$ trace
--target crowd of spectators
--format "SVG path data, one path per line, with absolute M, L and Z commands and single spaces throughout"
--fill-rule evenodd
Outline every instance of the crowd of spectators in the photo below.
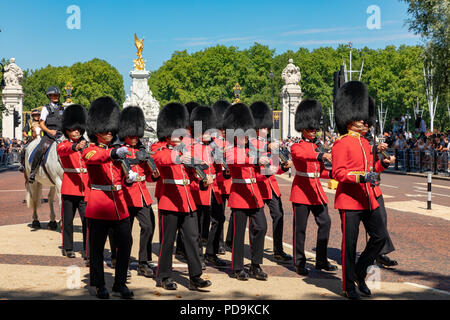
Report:
M 20 153 L 23 147 L 24 143 L 23 141 L 16 139 L 12 139 L 0 137 L 0 167 L 19 162 L 20 158 Z

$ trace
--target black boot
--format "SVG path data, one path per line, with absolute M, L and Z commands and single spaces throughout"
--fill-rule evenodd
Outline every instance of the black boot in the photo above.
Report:
M 267 280 L 268 276 L 265 272 L 262 271 L 261 267 L 257 264 L 251 264 L 249 271 L 250 275 L 254 276 L 257 280 Z
M 191 290 L 208 287 L 212 285 L 211 281 L 200 278 L 200 276 L 195 276 L 197 277 L 191 277 L 190 280 L 189 285 L 189 289 Z
M 154 273 L 153 271 L 147 263 L 148 262 L 139 262 L 138 269 L 137 271 L 138 275 L 150 278 L 154 277 Z

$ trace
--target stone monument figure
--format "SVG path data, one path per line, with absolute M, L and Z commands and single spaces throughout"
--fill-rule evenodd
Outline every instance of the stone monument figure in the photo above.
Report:
M 156 135 L 150 129 L 156 130 L 156 122 L 160 107 L 159 103 L 153 96 L 148 84 L 148 79 L 150 75 L 149 71 L 145 70 L 145 62 L 142 57 L 143 45 L 144 39 L 139 40 L 135 32 L 134 40 L 137 51 L 137 59 L 133 60 L 134 64 L 134 69 L 129 73 L 132 80 L 131 92 L 127 96 L 123 106 L 124 108 L 128 106 L 137 106 L 142 108 L 147 125 L 147 129 L 144 136 L 152 140 L 156 140 Z
M 282 139 L 285 139 L 289 137 L 297 137 L 301 135 L 295 131 L 295 111 L 298 105 L 302 100 L 303 93 L 299 84 L 301 79 L 300 67 L 294 65 L 292 58 L 289 58 L 287 66 L 283 70 L 281 74 L 282 80 L 284 81 L 284 85 L 280 93 L 283 102 L 282 117 Z
M 4 74 L 5 86 L 2 92 L 2 100 L 4 107 L 2 121 L 2 136 L 12 139 L 13 138 L 22 139 L 22 131 L 23 121 L 22 117 L 23 105 L 23 90 L 20 84 L 23 78 L 23 71 L 15 62 L 15 58 L 11 58 L 9 64 L 4 67 Z M 20 124 L 18 127 L 14 127 L 14 111 L 17 111 L 20 117 Z

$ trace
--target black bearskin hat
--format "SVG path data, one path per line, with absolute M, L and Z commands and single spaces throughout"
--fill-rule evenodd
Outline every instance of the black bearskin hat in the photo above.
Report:
M 267 128 L 271 130 L 273 126 L 273 113 L 272 111 L 267 104 L 261 101 L 258 101 L 254 103 L 249 107 L 252 113 L 253 117 L 255 121 L 255 129 L 258 129 Z
M 359 81 L 349 81 L 342 85 L 337 91 L 334 103 L 334 109 L 336 125 L 338 132 L 342 135 L 347 133 L 347 125 L 354 121 L 364 120 L 367 123 L 369 116 L 369 99 L 368 90 L 365 84 Z
M 196 128 L 194 126 L 196 121 L 201 121 L 202 134 L 203 133 L 210 129 L 216 128 L 216 117 L 213 109 L 209 107 L 205 106 L 197 106 L 191 113 L 189 125 L 192 131 Z
M 315 129 L 320 130 L 320 123 L 322 115 L 322 106 L 319 101 L 312 99 L 305 99 L 298 105 L 296 110 L 295 117 L 295 130 L 299 132 L 306 129 Z
M 114 135 L 118 133 L 120 111 L 119 106 L 115 100 L 110 97 L 107 96 L 98 98 L 92 102 L 88 111 L 87 128 L 87 135 L 91 141 L 97 141 L 95 134 L 99 133 L 103 133 L 110 132 Z
M 186 109 L 187 109 L 189 116 L 190 117 L 192 113 L 192 112 L 196 107 L 200 106 L 200 104 L 196 102 L 189 102 L 185 104 Z
M 368 106 L 369 110 L 369 115 L 368 124 L 369 128 L 375 125 L 376 123 L 377 118 L 376 113 L 376 106 L 374 100 L 369 95 L 369 102 Z
M 241 103 L 237 103 L 230 106 L 225 112 L 223 118 L 223 129 L 235 129 L 233 130 L 241 129 L 245 131 L 249 129 L 253 129 L 255 126 L 255 122 L 252 114 L 249 108 L 245 104 Z
M 119 123 L 118 138 L 123 141 L 127 136 L 132 137 L 136 136 L 140 138 L 144 136 L 145 123 L 145 119 L 144 114 L 141 108 L 136 106 L 130 106 L 123 109 L 120 114 Z
M 86 110 L 83 106 L 76 104 L 72 104 L 65 108 L 63 112 L 62 119 L 62 131 L 64 135 L 68 138 L 67 133 L 66 135 L 66 130 L 79 129 L 82 136 L 86 129 L 87 114 Z
M 231 104 L 231 103 L 225 100 L 219 100 L 215 102 L 212 107 L 215 113 L 216 117 L 216 123 L 217 129 L 223 129 L 223 116 L 226 110 Z
M 177 129 L 186 129 L 189 123 L 189 114 L 187 109 L 184 105 L 177 103 L 169 103 L 162 108 L 158 115 L 157 122 L 157 136 L 159 141 L 163 141 L 167 138 L 171 137 L 173 132 Z

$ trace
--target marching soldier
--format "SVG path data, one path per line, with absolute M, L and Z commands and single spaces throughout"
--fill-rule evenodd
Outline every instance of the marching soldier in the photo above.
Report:
M 388 232 L 386 242 L 380 253 L 376 259 L 376 262 L 380 265 L 390 267 L 398 265 L 398 262 L 389 258 L 387 254 L 394 251 L 395 248 Z M 373 128 L 376 124 L 376 107 L 373 99 L 369 96 L 369 119 L 368 123 L 365 123 L 364 128 L 363 135 L 368 139 L 370 144 L 372 145 L 375 143 L 375 139 L 374 135 L 370 134 L 370 128 Z M 387 214 L 386 209 L 384 205 L 384 199 L 381 190 L 379 186 L 375 186 L 378 194 L 381 194 L 377 199 L 378 203 L 379 203 L 383 221 L 384 225 L 387 231 Z M 384 142 L 377 145 L 377 150 L 376 157 L 378 157 L 378 153 L 381 153 L 387 149 L 388 145 Z M 395 162 L 395 156 L 389 156 L 389 163 L 387 162 L 383 161 L 382 163 L 385 168 L 389 167 L 390 164 Z
M 231 187 L 231 179 L 230 173 L 226 164 L 224 166 L 224 152 L 228 144 L 225 138 L 225 131 L 223 128 L 223 116 L 226 110 L 231 104 L 225 100 L 219 100 L 214 103 L 212 107 L 216 116 L 216 125 L 217 133 L 213 138 L 212 146 L 215 160 L 214 164 L 216 171 L 216 180 L 221 193 L 222 205 L 221 205 L 223 214 L 225 217 L 225 210 Z M 224 233 L 223 222 L 218 221 L 223 225 L 218 227 L 222 229 L 220 237 L 218 254 L 225 254 Z M 232 236 L 231 230 L 227 235 L 228 247 L 231 248 Z M 229 231 L 232 225 L 231 215 L 230 217 L 229 226 Z
M 276 179 L 273 173 L 283 174 L 293 164 L 289 161 L 279 167 L 277 162 L 277 166 L 270 165 L 267 173 L 265 166 L 260 166 L 256 172 L 256 176 L 257 184 L 264 202 L 269 207 L 272 220 L 274 256 L 274 260 L 280 262 L 286 262 L 292 260 L 292 257 L 284 252 L 282 239 L 283 235 L 284 215 L 281 198 L 281 193 Z M 279 142 L 272 142 L 268 140 L 269 133 L 273 126 L 273 117 L 272 110 L 263 102 L 256 102 L 249 106 L 255 121 L 255 128 L 257 131 L 257 138 L 250 141 L 258 151 L 270 155 L 272 150 L 279 148 Z M 273 169 L 274 172 L 269 172 Z
M 331 170 L 326 169 L 323 162 L 325 159 L 331 162 L 331 154 L 318 151 L 316 143 L 316 133 L 320 126 L 320 120 L 322 116 L 322 106 L 317 100 L 307 99 L 301 102 L 298 106 L 295 115 L 295 129 L 302 134 L 302 140 L 296 143 L 291 146 L 291 154 L 295 169 L 295 177 L 292 184 L 290 200 L 293 204 L 293 209 L 294 213 L 293 220 L 294 265 L 297 273 L 301 275 L 307 275 L 309 270 L 306 267 L 306 258 L 304 250 L 306 234 L 307 223 L 310 212 L 312 212 L 318 227 L 316 247 L 316 259 L 315 268 L 319 270 L 332 271 L 337 270 L 337 267 L 329 263 L 327 259 L 327 249 L 331 224 L 331 220 L 328 211 L 328 201 L 321 184 L 319 178 L 326 179 L 331 179 Z
M 227 133 L 227 139 L 229 139 L 229 132 L 234 132 L 234 141 L 228 141 L 234 145 L 226 151 L 226 161 L 229 166 L 232 182 L 228 204 L 232 211 L 233 227 L 232 252 L 232 275 L 239 280 L 248 280 L 249 274 L 260 280 L 267 280 L 268 275 L 259 267 L 263 260 L 264 240 L 266 234 L 267 226 L 266 218 L 263 209 L 264 203 L 256 181 L 256 166 L 269 163 L 268 157 L 262 157 L 258 159 L 256 154 L 250 154 L 249 141 L 249 137 L 244 134 L 247 130 L 253 130 L 255 122 L 249 108 L 244 104 L 238 103 L 227 108 L 223 117 L 223 126 Z M 249 224 L 249 228 L 251 252 L 251 265 L 248 274 L 244 268 L 244 240 L 247 220 L 250 220 Z
M 85 216 L 88 222 L 88 232 L 90 259 L 90 285 L 96 287 L 97 297 L 101 299 L 109 299 L 109 293 L 105 286 L 103 259 L 103 252 L 108 232 L 112 227 L 117 246 L 117 261 L 115 269 L 115 277 L 112 292 L 124 299 L 130 299 L 134 294 L 126 285 L 127 272 L 132 243 L 130 220 L 126 202 L 124 197 L 123 184 L 130 185 L 137 180 L 137 173 L 131 170 L 127 173 L 123 171 L 120 160 L 125 158 L 129 151 L 126 146 L 114 148 L 112 144 L 118 131 L 120 110 L 116 101 L 109 97 L 101 97 L 92 102 L 88 112 L 87 133 L 91 143 L 83 152 L 82 157 L 86 163 L 89 176 L 90 185 Z M 128 178 L 124 175 L 128 174 Z
M 137 181 L 130 186 L 124 186 L 124 195 L 130 215 L 130 223 L 132 228 L 135 217 L 138 220 L 140 228 L 140 235 L 137 273 L 142 276 L 149 277 L 154 277 L 153 271 L 147 262 L 152 260 L 152 242 L 155 226 L 155 217 L 151 206 L 152 200 L 146 186 L 146 182 L 154 182 L 159 178 L 159 174 L 158 170 L 152 169 L 147 162 L 150 156 L 146 151 L 145 147 L 140 140 L 144 135 L 145 123 L 145 118 L 142 109 L 139 107 L 130 106 L 121 111 L 119 124 L 118 137 L 128 149 L 129 153 L 126 158 L 132 170 L 138 174 Z
M 332 148 L 332 166 L 333 178 L 339 182 L 335 197 L 335 208 L 339 210 L 342 226 L 342 253 L 343 287 L 344 295 L 351 299 L 359 299 L 360 295 L 356 290 L 355 281 L 360 292 L 365 296 L 370 296 L 371 292 L 365 282 L 368 267 L 372 264 L 385 244 L 387 236 L 387 232 L 383 222 L 379 204 L 376 199 L 379 195 L 374 187 L 379 183 L 379 172 L 385 170 L 380 161 L 373 163 L 372 149 L 368 141 L 361 135 L 364 129 L 364 122 L 368 122 L 369 114 L 368 106 L 369 100 L 367 87 L 360 81 L 349 81 L 338 89 L 334 103 L 336 126 L 341 137 L 335 142 Z M 356 264 L 356 246 L 361 220 L 370 238 L 362 252 Z
M 73 251 L 73 220 L 77 209 L 82 222 L 83 242 L 83 256 L 87 261 L 86 244 L 86 239 L 87 227 L 85 219 L 86 202 L 85 199 L 88 192 L 89 184 L 87 170 L 85 162 L 82 157 L 82 152 L 87 146 L 87 142 L 83 137 L 86 127 L 86 111 L 84 107 L 80 105 L 74 104 L 69 106 L 64 110 L 62 120 L 62 131 L 67 139 L 57 145 L 57 152 L 64 171 L 61 188 L 61 198 L 62 206 L 61 210 L 62 222 L 62 239 L 63 255 L 71 258 L 75 258 L 75 254 Z
M 35 180 L 36 171 L 40 165 L 44 155 L 53 142 L 57 140 L 62 134 L 61 132 L 62 116 L 64 110 L 63 106 L 59 103 L 60 91 L 58 87 L 52 86 L 45 92 L 50 101 L 42 109 L 40 117 L 40 127 L 44 134 L 36 150 L 31 166 L 30 175 L 28 179 L 28 183 L 33 183 Z M 50 228 L 56 230 L 57 226 L 56 221 L 52 221 L 48 224 Z
M 216 117 L 212 108 L 204 106 L 198 106 L 192 112 L 190 118 L 190 126 L 191 130 L 194 134 L 191 149 L 194 158 L 202 161 L 209 167 L 203 171 L 210 182 L 205 190 L 201 190 L 199 182 L 195 181 L 191 182 L 191 189 L 194 200 L 197 206 L 197 212 L 199 231 L 200 236 L 199 241 L 200 257 L 205 260 L 217 266 L 222 267 L 227 263 L 217 257 L 220 239 L 225 218 L 222 208 L 222 199 L 216 177 L 216 169 L 212 155 L 212 149 L 210 145 L 212 138 L 211 134 L 216 125 Z M 203 256 L 203 251 L 202 238 L 207 234 L 206 252 Z M 211 221 L 211 229 L 209 229 L 209 223 L 204 223 Z M 210 216 L 205 219 L 205 215 Z
M 182 235 L 182 240 L 187 260 L 190 280 L 189 285 L 190 289 L 204 288 L 210 286 L 212 282 L 201 278 L 202 268 L 198 250 L 198 240 L 199 234 L 198 230 L 197 209 L 189 185 L 194 178 L 193 172 L 188 172 L 184 164 L 191 164 L 192 157 L 190 152 L 181 153 L 180 145 L 182 141 L 181 137 L 185 134 L 189 121 L 188 113 L 186 107 L 177 103 L 170 103 L 163 107 L 158 116 L 157 123 L 157 133 L 158 139 L 161 143 L 152 145 L 153 157 L 161 176 L 162 187 L 159 193 L 158 209 L 159 219 L 159 230 L 161 237 L 160 250 L 156 275 L 157 279 L 157 285 L 167 290 L 176 290 L 178 285 L 171 279 L 172 271 L 172 255 L 177 229 Z

